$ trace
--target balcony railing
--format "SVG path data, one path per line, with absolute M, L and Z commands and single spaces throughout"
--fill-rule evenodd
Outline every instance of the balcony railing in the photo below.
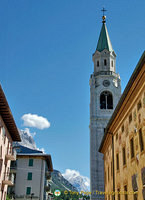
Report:
M 16 160 L 16 151 L 14 149 L 10 148 L 7 150 L 6 156 L 6 160 L 11 160 L 12 161 Z
M 120 78 L 119 74 L 114 73 L 116 72 L 110 71 L 101 71 L 94 73 L 95 76 L 102 75 L 111 75 L 117 77 L 115 78 Z
M 2 183 L 4 184 L 2 185 L 7 185 L 12 186 L 14 183 L 14 174 L 12 173 L 8 174 L 10 173 L 4 173 L 4 177 Z
M 46 171 L 45 175 L 47 180 L 50 180 L 51 178 L 51 172 L 50 171 Z

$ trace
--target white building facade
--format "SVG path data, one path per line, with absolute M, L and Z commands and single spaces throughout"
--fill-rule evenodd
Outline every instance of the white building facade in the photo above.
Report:
M 103 16 L 103 22 L 96 50 L 93 56 L 94 69 L 93 73 L 90 78 L 90 168 L 91 190 L 91 199 L 94 200 L 104 199 L 104 195 L 98 195 L 95 191 L 104 191 L 104 169 L 103 154 L 99 153 L 98 151 L 104 132 L 106 126 L 120 98 L 121 94 L 120 78 L 119 74 L 116 74 L 116 55 L 113 49 L 109 36 L 106 25 L 105 16 Z
M 51 173 L 53 170 L 51 158 L 51 156 L 46 154 L 35 152 L 35 150 L 34 149 L 32 153 L 17 153 L 17 161 L 11 165 L 11 171 L 16 174 L 15 175 L 15 182 L 14 187 L 10 187 L 9 190 L 9 195 L 17 200 L 27 199 L 46 200 L 51 199 L 51 194 L 52 196 L 51 189 L 50 181 L 51 179 Z

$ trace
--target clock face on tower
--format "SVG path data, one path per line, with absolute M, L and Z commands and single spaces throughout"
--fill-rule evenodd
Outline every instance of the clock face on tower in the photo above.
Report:
M 108 87 L 110 85 L 110 81 L 108 80 L 104 80 L 103 83 L 104 87 Z

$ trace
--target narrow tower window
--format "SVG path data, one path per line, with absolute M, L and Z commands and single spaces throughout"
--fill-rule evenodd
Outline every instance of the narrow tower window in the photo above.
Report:
M 99 67 L 99 61 L 97 61 L 97 67 Z
M 113 59 L 111 62 L 113 68 Z
M 111 93 L 107 91 L 105 91 L 101 93 L 100 98 L 100 109 L 113 109 L 113 98 Z
M 104 66 L 108 65 L 107 64 L 107 60 L 105 58 L 104 60 Z

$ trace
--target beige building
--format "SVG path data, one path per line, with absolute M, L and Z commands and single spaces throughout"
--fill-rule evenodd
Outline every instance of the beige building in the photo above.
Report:
M 106 128 L 105 132 L 99 151 L 104 154 L 104 163 L 105 185 L 105 193 L 106 191 L 105 200 L 113 200 L 111 199 L 119 200 L 145 200 L 145 52 L 144 52 L 127 85 L 115 110 Z M 117 193 L 114 195 L 108 194 L 112 191 Z
M 19 133 L 14 120 L 7 101 L 1 86 L 0 87 L 0 200 L 5 200 L 6 198 L 7 192 L 7 188 L 9 185 L 13 185 L 14 177 L 14 175 L 10 173 L 10 164 L 12 160 L 16 160 L 16 153 L 13 151 L 12 146 L 12 142 L 15 141 L 21 141 Z
M 42 200 L 46 200 L 51 199 L 52 195 L 51 190 L 51 183 L 50 185 L 51 179 L 51 173 L 53 170 L 51 156 L 47 154 L 45 154 L 40 151 L 32 149 L 22 146 L 20 146 L 17 150 L 17 159 L 16 161 L 11 163 L 11 170 L 15 175 L 15 184 L 11 187 L 9 187 L 8 191 L 9 197 L 14 198 L 17 200 L 28 199 Z

